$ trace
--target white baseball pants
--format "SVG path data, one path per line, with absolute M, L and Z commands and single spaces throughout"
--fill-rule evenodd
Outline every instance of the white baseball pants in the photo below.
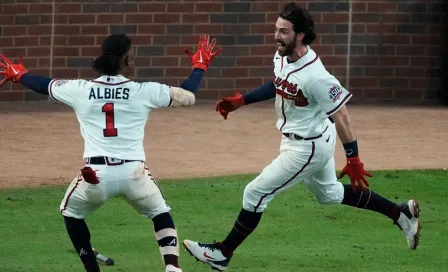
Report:
M 265 209 L 270 201 L 278 194 L 290 188 L 298 182 L 303 181 L 321 204 L 332 204 L 341 203 L 344 196 L 344 189 L 342 184 L 337 180 L 335 166 L 334 155 L 334 151 L 337 139 L 337 134 L 334 124 L 329 124 L 328 128 L 319 139 L 311 140 L 298 140 L 292 139 L 282 136 L 279 156 L 273 160 L 271 164 L 267 165 L 257 177 L 245 187 L 243 198 L 243 208 L 248 211 L 261 212 Z
M 166 203 L 164 198 L 156 182 L 152 177 L 150 172 L 144 162 L 139 161 L 123 163 L 120 165 L 89 165 L 96 173 L 99 180 L 99 184 L 91 184 L 86 182 L 80 174 L 71 182 L 60 205 L 60 210 L 62 215 L 79 219 L 84 219 L 91 213 L 103 205 L 109 199 L 113 197 L 122 196 L 138 213 L 151 219 L 156 216 L 162 213 L 169 212 L 170 208 Z M 115 159 L 108 159 L 111 161 L 118 161 Z

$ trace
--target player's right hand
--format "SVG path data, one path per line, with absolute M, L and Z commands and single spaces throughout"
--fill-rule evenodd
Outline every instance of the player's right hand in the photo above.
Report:
M 24 58 L 20 57 L 19 64 L 13 64 L 7 57 L 2 54 L 0 54 L 0 59 L 1 57 L 2 62 L 0 62 L 0 67 L 4 69 L 5 70 L 0 70 L 0 75 L 4 75 L 5 76 L 1 82 L 0 80 L 0 87 L 1 87 L 9 81 L 12 81 L 16 83 L 20 83 L 20 79 L 22 75 L 28 72 L 28 71 L 23 65 L 23 59 Z
M 242 106 L 246 104 L 245 103 L 243 95 L 237 92 L 233 95 L 234 96 L 224 97 L 219 101 L 217 102 L 215 106 L 215 110 L 220 113 L 220 115 L 224 117 L 224 119 L 227 119 L 228 114 L 231 112 L 236 110 Z
M 195 54 L 191 53 L 188 49 L 184 49 L 185 53 L 190 57 L 191 65 L 192 63 L 192 68 L 199 68 L 206 71 L 214 58 L 222 52 L 222 48 L 217 49 L 216 51 L 212 52 L 216 42 L 214 37 L 209 44 L 209 35 L 201 35 L 198 42 L 198 46 L 197 50 Z

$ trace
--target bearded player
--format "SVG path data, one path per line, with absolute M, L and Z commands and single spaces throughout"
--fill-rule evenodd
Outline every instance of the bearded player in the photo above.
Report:
M 223 241 L 210 244 L 184 240 L 183 244 L 187 251 L 200 261 L 220 271 L 225 271 L 235 250 L 256 228 L 268 203 L 278 194 L 290 188 L 298 182 L 304 182 L 320 204 L 341 204 L 377 212 L 389 218 L 403 231 L 410 249 L 416 249 L 419 241 L 419 203 L 412 199 L 402 204 L 396 204 L 366 188 L 370 185 L 364 176 L 372 177 L 364 168 L 359 156 L 357 139 L 345 104 L 352 96 L 325 68 L 317 54 L 309 46 L 316 37 L 314 30 L 314 23 L 308 12 L 293 3 L 288 3 L 277 19 L 275 27 L 275 36 L 278 50 L 273 58 L 275 79 L 250 92 L 222 98 L 216 105 L 216 109 L 226 120 L 229 113 L 242 106 L 273 98 L 278 119 L 276 125 L 282 134 L 279 156 L 263 169 L 261 173 L 244 188 L 242 208 L 230 232 Z M 347 159 L 347 163 L 338 178 L 335 173 L 334 151 L 337 137 L 342 141 Z M 337 180 L 347 174 L 351 181 L 351 185 L 344 185 Z

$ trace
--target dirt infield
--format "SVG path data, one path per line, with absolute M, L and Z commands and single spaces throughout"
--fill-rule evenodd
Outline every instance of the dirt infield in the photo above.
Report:
M 157 179 L 189 177 L 199 177 L 258 172 L 278 155 L 280 135 L 275 126 L 275 115 L 272 103 L 248 106 L 230 115 L 229 120 L 225 121 L 214 111 L 214 104 L 204 102 L 192 108 L 164 109 L 152 111 L 146 129 L 145 145 L 149 167 Z M 83 141 L 80 135 L 78 122 L 72 110 L 64 105 L 45 102 L 27 102 L 23 103 L 0 104 L 0 139 L 2 174 L 0 178 L 0 188 L 9 187 L 19 187 L 48 184 L 68 184 L 82 166 Z M 387 107 L 350 105 L 349 108 L 359 140 L 361 158 L 368 169 L 393 169 L 444 168 L 448 167 L 448 146 L 445 139 L 448 135 L 448 109 L 438 107 Z M 341 169 L 346 161 L 339 143 L 336 155 L 337 168 Z

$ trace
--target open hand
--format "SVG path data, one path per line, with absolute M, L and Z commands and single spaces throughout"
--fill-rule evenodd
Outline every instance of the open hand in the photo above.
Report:
M 222 47 L 213 52 L 212 51 L 216 43 L 216 39 L 214 37 L 209 44 L 209 35 L 201 35 L 198 42 L 198 46 L 197 50 L 195 54 L 191 53 L 188 49 L 184 49 L 185 53 L 190 57 L 191 65 L 192 63 L 192 68 L 199 68 L 206 71 L 214 58 L 222 52 Z
M 2 54 L 0 54 L 0 59 L 1 57 L 2 62 L 0 62 L 0 67 L 4 69 L 5 70 L 0 70 L 0 75 L 4 75 L 5 76 L 0 82 L 0 87 L 1 87 L 9 81 L 12 81 L 16 83 L 20 83 L 20 79 L 22 75 L 28 72 L 24 67 L 23 64 L 23 59 L 21 56 L 19 59 L 19 64 L 13 64 L 7 57 Z

